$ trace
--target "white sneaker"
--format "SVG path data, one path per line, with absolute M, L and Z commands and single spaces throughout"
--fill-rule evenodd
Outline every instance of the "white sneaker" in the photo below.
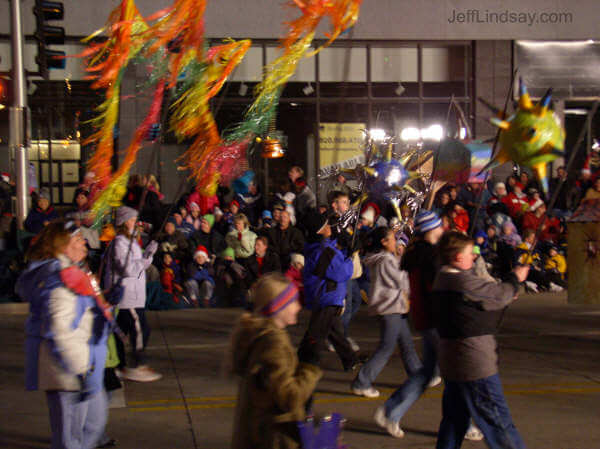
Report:
M 551 281 L 549 285 L 551 293 L 552 292 L 560 292 L 564 290 L 562 287 L 552 282 Z
M 365 389 L 355 388 L 351 388 L 352 392 L 356 395 L 360 396 L 364 396 L 368 398 L 376 398 L 380 396 L 380 392 L 376 389 L 372 387 L 370 387 Z
M 526 289 L 527 289 L 535 293 L 538 293 L 539 291 L 537 286 L 538 285 L 531 281 L 525 281 L 525 283 Z
M 133 381 L 142 382 L 150 382 L 158 380 L 162 378 L 162 375 L 153 370 L 149 366 L 144 365 L 136 368 L 128 368 L 123 371 L 123 378 Z
M 427 386 L 427 388 L 431 388 L 436 386 L 440 384 L 442 380 L 443 379 L 439 376 L 434 376 L 430 381 Z
M 357 344 L 355 340 L 354 341 L 351 337 L 347 337 L 347 341 L 348 341 L 351 347 L 354 352 L 358 352 L 360 349 L 359 345 Z
M 464 438 L 468 440 L 475 441 L 479 441 L 483 440 L 484 436 L 480 429 L 472 423 L 471 423 L 466 433 Z
M 331 342 L 328 340 L 326 340 L 325 345 L 326 343 L 326 347 L 329 352 L 335 352 L 335 349 Z
M 400 438 L 404 437 L 404 432 L 400 427 L 399 422 L 395 422 L 388 419 L 385 414 L 385 406 L 379 406 L 376 411 L 374 417 L 376 424 L 383 428 L 385 428 L 389 434 L 396 438 Z

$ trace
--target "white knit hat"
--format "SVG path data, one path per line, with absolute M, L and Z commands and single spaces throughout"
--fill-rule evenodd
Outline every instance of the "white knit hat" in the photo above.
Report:
M 304 257 L 302 254 L 298 253 L 292 253 L 291 256 L 291 263 L 300 263 L 303 267 L 305 263 L 305 261 Z

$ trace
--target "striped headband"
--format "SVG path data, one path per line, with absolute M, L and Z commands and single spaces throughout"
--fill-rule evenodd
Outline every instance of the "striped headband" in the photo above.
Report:
M 260 310 L 259 313 L 265 316 L 272 316 L 278 313 L 292 303 L 297 300 L 299 296 L 299 292 L 296 286 L 291 282 L 284 290 Z

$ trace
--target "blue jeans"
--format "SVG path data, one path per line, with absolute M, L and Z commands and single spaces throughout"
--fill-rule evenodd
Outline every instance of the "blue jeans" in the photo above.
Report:
M 421 370 L 422 365 L 416 352 L 406 315 L 400 314 L 388 314 L 379 316 L 380 324 L 380 340 L 379 345 L 375 352 L 367 362 L 360 370 L 352 385 L 353 388 L 364 389 L 371 387 L 372 383 L 386 365 L 394 351 L 396 343 L 398 344 L 405 369 L 408 375 L 412 376 Z
M 429 329 L 422 332 L 423 338 L 423 366 L 418 372 L 408 378 L 392 395 L 385 403 L 386 416 L 392 421 L 399 422 L 403 416 L 413 404 L 421 396 L 436 373 L 437 369 L 437 355 L 439 339 L 438 332 L 434 329 Z
M 46 391 L 52 435 L 51 449 L 94 449 L 104 433 L 107 417 L 108 404 L 105 391 L 101 390 L 82 400 L 80 392 L 68 391 Z
M 521 449 L 526 447 L 513 423 L 503 392 L 499 376 L 496 374 L 489 377 L 468 382 L 460 382 L 446 381 L 443 397 L 443 416 L 438 433 L 436 449 L 456 449 L 460 448 L 471 418 L 481 430 L 490 449 Z
M 344 336 L 348 337 L 348 329 L 350 322 L 353 317 L 358 311 L 362 302 L 362 299 L 360 293 L 360 288 L 357 279 L 352 279 L 347 282 L 347 293 L 345 303 L 345 308 L 341 318 L 344 331 Z

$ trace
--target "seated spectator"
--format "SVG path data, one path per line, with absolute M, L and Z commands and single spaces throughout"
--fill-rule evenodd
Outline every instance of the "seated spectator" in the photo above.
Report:
M 505 203 L 504 204 L 503 199 L 507 194 L 505 183 L 499 182 L 494 185 L 493 194 L 489 200 L 487 204 L 487 211 L 489 216 L 499 213 L 509 216 L 509 212 L 507 207 Z
M 205 308 L 215 304 L 212 302 L 215 289 L 215 282 L 213 276 L 213 268 L 210 263 L 209 253 L 206 247 L 199 245 L 196 249 L 192 260 L 187 268 L 186 278 L 184 285 L 188 296 L 194 305 L 202 304 Z
M 594 182 L 592 186 L 593 187 L 588 188 L 583 199 L 584 200 L 591 200 L 600 199 L 600 177 L 598 177 Z
M 273 206 L 272 211 L 273 223 L 273 227 L 277 225 L 280 221 L 281 217 L 281 212 L 286 209 L 284 204 L 280 202 L 276 202 Z
M 225 235 L 234 229 L 233 221 L 235 216 L 239 214 L 240 208 L 239 202 L 236 200 L 232 200 L 229 205 L 229 210 L 224 212 L 223 220 L 226 225 L 227 231 L 226 229 Z
M 544 223 L 540 236 L 540 241 L 549 241 L 556 242 L 559 232 L 560 221 L 554 217 L 543 218 L 546 214 L 546 206 L 543 202 L 534 209 L 523 216 L 522 226 L 523 231 L 531 229 L 535 232 L 544 219 Z
M 189 213 L 186 219 L 187 223 L 193 226 L 194 230 L 196 231 L 200 229 L 201 211 L 200 206 L 195 202 L 189 202 Z
M 265 273 L 282 271 L 278 255 L 269 248 L 268 238 L 261 236 L 256 238 L 255 245 L 255 252 L 246 261 L 245 265 L 247 270 L 246 283 L 247 288 L 250 288 L 253 283 Z
M 165 225 L 164 232 L 157 236 L 157 240 L 159 244 L 160 252 L 165 253 L 170 253 L 177 263 L 187 263 L 189 256 L 189 252 L 190 248 L 188 239 L 181 232 L 176 229 L 176 220 L 174 217 L 170 217 Z
M 255 243 L 257 236 L 255 233 L 250 230 L 250 225 L 247 218 L 244 214 L 240 213 L 235 216 L 233 221 L 234 229 L 226 235 L 226 242 L 229 247 L 233 248 L 236 260 L 241 264 L 244 265 L 246 259 L 253 255 Z
M 228 247 L 223 252 L 220 257 L 216 260 L 214 265 L 216 296 L 222 306 L 242 306 L 246 305 L 246 301 L 245 294 L 246 290 L 245 285 L 246 269 L 240 264 L 235 261 L 235 256 L 233 248 Z
M 539 252 L 536 248 L 532 249 L 535 239 L 535 231 L 531 229 L 528 229 L 523 232 L 523 240 L 521 244 L 519 244 L 515 252 L 516 264 L 525 265 L 530 265 L 530 270 L 525 284 L 527 289 L 536 293 L 541 289 L 546 290 L 550 290 L 552 287 L 542 268 L 541 257 Z
M 488 281 L 496 282 L 496 280 L 489 272 L 486 265 L 485 259 L 482 257 L 480 248 L 478 245 L 474 245 L 473 250 L 474 261 L 473 264 L 473 271 L 477 277 L 482 278 Z
M 181 294 L 183 293 L 181 278 L 181 271 L 178 264 L 175 261 L 169 251 L 162 254 L 162 265 L 160 273 L 160 280 L 164 291 L 172 295 L 173 299 L 176 303 L 180 303 Z
M 290 265 L 285 274 L 288 279 L 294 283 L 298 290 L 300 295 L 299 297 L 302 305 L 304 305 L 304 288 L 302 271 L 304 267 L 304 256 L 299 253 L 292 253 L 291 256 L 291 260 Z
M 434 212 L 439 216 L 444 215 L 450 206 L 450 195 L 448 191 L 442 189 L 437 193 L 432 210 Z
M 513 191 L 502 198 L 502 202 L 506 205 L 509 213 L 508 215 L 512 218 L 514 222 L 517 222 L 525 211 L 528 209 L 529 205 L 526 194 L 523 192 L 523 188 L 522 183 L 516 182 L 513 187 Z
M 279 224 L 267 231 L 267 235 L 271 249 L 278 255 L 281 268 L 285 271 L 289 267 L 290 261 L 290 257 L 292 253 L 299 253 L 303 251 L 304 243 L 304 237 L 301 231 L 297 228 L 291 225 L 291 220 L 288 211 L 285 210 L 281 212 Z
M 502 225 L 502 229 L 501 234 L 498 239 L 499 241 L 508 245 L 514 248 L 521 244 L 522 242 L 521 238 L 517 231 L 516 227 L 512 221 L 507 221 Z
M 542 204 L 545 202 L 541 199 L 540 194 L 538 190 L 534 188 L 529 188 L 527 192 L 528 198 L 529 207 L 528 211 L 532 211 L 536 209 Z
M 523 170 L 521 172 L 519 180 L 521 185 L 523 186 L 523 192 L 527 192 L 531 189 L 533 189 L 539 191 L 541 187 L 540 187 L 539 183 L 536 178 L 534 178 L 530 177 L 529 173 Z
M 37 234 L 52 221 L 59 218 L 57 213 L 50 202 L 50 191 L 46 188 L 42 188 L 39 193 L 36 206 L 31 209 L 25 221 L 24 225 L 26 230 L 32 233 Z
M 458 200 L 454 201 L 452 210 L 449 213 L 449 215 L 452 220 L 452 227 L 458 231 L 464 233 L 464 234 L 468 233 L 469 227 L 469 221 L 470 221 L 468 212 L 466 210 L 463 202 Z
M 262 201 L 262 196 L 257 185 L 255 175 L 252 171 L 247 171 L 244 175 L 233 182 L 233 187 L 236 192 L 235 199 L 239 206 L 240 212 L 244 214 L 252 225 L 256 224 L 258 220 L 260 209 L 260 205 Z
M 551 283 L 553 283 L 563 288 L 567 288 L 568 286 L 566 281 L 567 263 L 565 257 L 558 252 L 557 248 L 553 245 L 548 247 L 548 256 L 545 262 L 544 268 Z
M 223 236 L 219 232 L 214 229 L 215 219 L 214 215 L 206 214 L 201 218 L 200 225 L 200 229 L 193 234 L 192 239 L 194 245 L 197 246 L 201 245 L 201 246 L 205 247 L 208 252 L 209 259 L 213 259 L 225 249 L 227 245 L 226 244 Z
M 257 235 L 267 236 L 269 231 L 274 225 L 272 214 L 270 210 L 264 210 L 262 213 L 257 226 L 255 230 L 256 230 Z
M 225 236 L 229 231 L 229 226 L 224 219 L 224 214 L 223 210 L 218 207 L 215 207 L 213 214 L 215 218 L 215 222 L 213 228 L 223 236 Z
M 179 231 L 187 238 L 191 237 L 195 231 L 193 225 L 189 223 L 184 219 L 187 217 L 187 212 L 183 216 L 181 211 L 173 213 L 173 218 L 175 219 L 176 229 Z M 182 209 L 185 210 L 185 208 Z
M 76 189 L 73 201 L 74 212 L 86 211 L 89 209 L 88 198 L 89 193 L 85 188 L 81 188 Z

